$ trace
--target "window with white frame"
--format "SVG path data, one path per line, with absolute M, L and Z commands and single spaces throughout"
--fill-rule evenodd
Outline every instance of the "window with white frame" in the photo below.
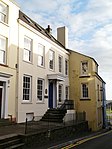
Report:
M 37 100 L 39 101 L 43 101 L 44 95 L 44 80 L 42 79 L 38 79 L 37 82 Z
M 49 53 L 49 68 L 52 70 L 54 70 L 54 66 L 55 56 L 54 51 L 50 50 Z
M 65 75 L 68 75 L 68 61 L 69 60 L 65 59 Z
M 45 60 L 45 46 L 44 46 L 40 44 L 38 44 L 38 66 L 44 66 Z
M 82 61 L 81 64 L 81 74 L 83 75 L 87 75 L 88 73 L 88 62 L 86 61 Z
M 59 72 L 62 73 L 62 56 L 59 56 Z
M 32 39 L 29 38 L 25 36 L 24 39 L 24 50 L 23 59 L 28 62 L 31 62 L 32 58 Z
M 62 102 L 62 90 L 63 92 L 62 88 L 63 90 L 62 86 L 63 88 L 62 84 L 59 84 L 58 89 L 58 94 L 59 102 Z
M 88 89 L 88 84 L 87 83 L 83 83 L 81 84 L 82 94 L 82 98 L 89 98 Z
M 5 37 L 1 36 L 0 37 L 0 62 L 1 64 L 5 64 L 6 62 L 6 51 L 7 41 Z
M 26 101 L 31 101 L 31 76 L 24 75 L 23 78 L 23 100 Z
M 5 23 L 9 22 L 7 20 L 9 19 L 7 18 L 8 16 L 8 6 L 5 4 L 1 2 L 0 3 L 0 21 Z
M 67 85 L 65 88 L 65 100 L 68 100 L 69 98 L 69 87 Z

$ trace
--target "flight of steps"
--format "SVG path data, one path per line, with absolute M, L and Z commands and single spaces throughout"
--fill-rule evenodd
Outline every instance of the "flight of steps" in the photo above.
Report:
M 62 123 L 63 121 L 63 119 L 66 113 L 66 110 L 64 109 L 58 109 L 52 108 L 54 109 L 48 109 L 42 118 L 41 121 L 51 122 L 55 122 Z
M 0 139 L 0 149 L 22 149 L 24 147 L 24 143 L 22 137 L 19 135 L 14 134 L 10 134 L 10 135 L 1 136 Z
M 74 109 L 74 101 L 72 100 L 65 100 L 65 102 L 58 108 L 54 108 L 48 109 L 42 118 L 41 121 L 51 122 L 55 122 L 62 123 L 63 121 L 63 119 L 67 111 L 67 110 L 71 110 Z

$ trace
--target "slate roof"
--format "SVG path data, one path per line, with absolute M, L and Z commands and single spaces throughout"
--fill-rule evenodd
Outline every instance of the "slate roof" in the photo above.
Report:
M 59 45 L 59 46 L 63 48 L 67 51 L 69 51 L 57 40 L 45 29 L 38 24 L 34 21 L 21 11 L 19 11 L 19 19 L 26 23 L 30 26 L 34 28 L 36 30 L 48 38 L 52 41 Z

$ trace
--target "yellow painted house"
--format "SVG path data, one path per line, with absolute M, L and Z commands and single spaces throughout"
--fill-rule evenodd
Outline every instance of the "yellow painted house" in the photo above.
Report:
M 75 106 L 75 108 L 77 112 L 81 112 L 85 111 L 86 113 L 86 118 L 88 122 L 89 126 L 89 128 L 93 130 L 94 131 L 98 130 L 102 128 L 104 123 L 104 107 L 103 103 L 105 90 L 105 83 L 102 78 L 98 75 L 98 65 L 96 61 L 92 58 L 88 56 L 78 53 L 74 51 L 70 50 L 69 68 L 70 90 L 70 99 L 74 100 Z

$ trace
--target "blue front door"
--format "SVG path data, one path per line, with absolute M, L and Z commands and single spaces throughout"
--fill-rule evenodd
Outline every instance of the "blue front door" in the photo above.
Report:
M 50 82 L 49 80 L 49 108 L 53 108 L 53 82 Z

